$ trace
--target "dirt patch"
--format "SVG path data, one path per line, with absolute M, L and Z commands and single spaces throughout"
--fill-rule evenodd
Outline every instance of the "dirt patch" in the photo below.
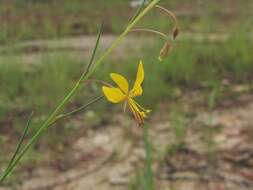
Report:
M 225 109 L 216 110 L 211 113 L 212 120 L 211 124 L 207 122 L 210 116 L 210 112 L 198 112 L 194 118 L 188 119 L 187 124 L 187 131 L 183 145 L 174 152 L 167 153 L 162 161 L 157 155 L 165 150 L 169 146 L 174 144 L 176 139 L 171 126 L 171 122 L 167 115 L 155 114 L 151 122 L 150 135 L 154 149 L 154 170 L 157 189 L 167 189 L 174 188 L 178 190 L 182 190 L 186 188 L 190 190 L 198 188 L 215 190 L 232 189 L 248 190 L 253 188 L 253 162 L 252 158 L 253 154 L 253 145 L 251 139 L 253 133 L 252 128 L 253 102 L 251 101 L 246 105 Z M 130 181 L 135 175 L 135 172 L 144 165 L 146 156 L 143 141 L 143 129 L 137 127 L 133 121 L 126 116 L 118 115 L 112 125 L 103 127 L 96 130 L 90 128 L 86 135 L 75 140 L 72 145 L 63 157 L 71 159 L 69 168 L 65 170 L 57 169 L 51 165 L 46 167 L 33 169 L 32 174 L 24 173 L 22 185 L 17 187 L 21 190 L 54 189 L 77 190 L 85 188 L 90 190 L 95 189 L 103 190 L 114 189 L 127 189 Z M 206 126 L 205 130 L 199 130 Z M 4 190 L 12 188 L 1 188 Z M 205 132 L 209 129 L 209 133 Z

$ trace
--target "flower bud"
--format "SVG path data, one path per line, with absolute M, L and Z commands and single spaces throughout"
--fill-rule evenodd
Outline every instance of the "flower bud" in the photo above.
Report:
M 171 43 L 169 42 L 170 41 L 166 42 L 160 51 L 159 58 L 158 57 L 159 61 L 161 61 L 168 56 L 169 53 L 172 47 Z
M 177 39 L 175 38 L 177 37 L 179 33 L 179 29 L 176 25 L 173 29 L 173 39 Z

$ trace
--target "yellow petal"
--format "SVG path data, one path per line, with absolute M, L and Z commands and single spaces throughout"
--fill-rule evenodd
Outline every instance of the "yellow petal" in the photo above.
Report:
M 112 102 L 113 103 L 118 103 L 124 100 L 126 97 L 119 88 L 116 88 L 103 86 L 102 89 L 103 92 L 108 101 Z
M 133 89 L 131 91 L 130 96 L 133 97 L 142 95 L 143 90 L 142 89 L 141 85 L 144 79 L 144 73 L 143 64 L 141 60 L 138 67 L 138 69 L 136 79 L 136 81 L 135 81 Z
M 115 73 L 111 73 L 110 75 L 112 79 L 125 94 L 127 94 L 129 89 L 127 80 L 122 75 Z

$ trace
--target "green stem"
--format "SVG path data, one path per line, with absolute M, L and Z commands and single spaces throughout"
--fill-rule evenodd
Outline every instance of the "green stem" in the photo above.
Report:
M 24 155 L 31 147 L 45 130 L 49 127 L 53 120 L 57 117 L 58 113 L 62 110 L 68 101 L 75 93 L 78 89 L 81 83 L 82 79 L 82 76 L 70 92 L 64 99 L 50 115 L 47 119 L 43 124 L 36 132 L 32 137 L 29 142 L 22 150 L 13 163 L 7 170 L 0 179 L 0 182 L 1 184 L 10 173 L 21 159 Z
M 134 28 L 136 29 L 132 29 L 131 32 L 148 32 L 159 35 L 161 37 L 165 40 L 167 41 L 169 37 L 163 33 L 152 29 L 140 28 Z
M 106 57 L 111 53 L 114 48 L 115 50 L 115 48 L 132 29 L 147 13 L 148 12 L 159 2 L 161 1 L 159 0 L 154 0 L 140 13 L 139 13 L 137 17 L 127 26 L 125 30 L 114 42 L 111 46 L 96 62 L 91 70 L 87 75 L 86 78 L 89 78 L 101 64 Z
M 143 0 L 141 4 L 133 17 L 131 18 L 130 23 L 135 19 L 136 19 L 136 18 L 140 13 L 146 2 L 146 0 Z
M 145 168 L 145 181 L 144 186 L 146 190 L 153 190 L 155 189 L 154 184 L 154 179 L 152 167 L 153 158 L 152 157 L 152 146 L 151 142 L 149 138 L 149 127 L 146 123 L 146 125 L 144 125 L 144 142 L 146 155 Z
M 51 126 L 51 124 L 69 101 L 75 94 L 77 92 L 83 81 L 87 80 L 95 71 L 101 64 L 103 61 L 112 51 L 123 39 L 131 30 L 145 14 L 153 8 L 160 0 L 153 0 L 133 21 L 129 24 L 125 30 L 114 42 L 111 46 L 94 64 L 90 71 L 85 71 L 74 86 L 70 91 L 55 109 L 49 116 L 46 120 L 33 136 L 28 143 L 22 150 L 13 163 L 3 175 L 0 179 L 0 183 L 2 183 L 7 176 L 11 173 L 14 168 L 24 155 L 31 147 L 37 140 L 46 129 Z M 93 52 L 93 55 L 96 55 L 95 54 L 96 46 Z M 93 60 L 94 56 L 93 56 L 92 56 L 91 60 Z M 98 42 L 100 38 L 98 37 L 97 43 Z M 101 30 L 100 33 L 101 35 Z
M 55 123 L 59 120 L 69 116 L 77 113 L 84 110 L 85 109 L 92 104 L 100 100 L 105 96 L 103 95 L 100 96 L 96 98 L 84 105 L 76 109 L 64 114 L 58 115 L 55 119 L 51 124 L 51 125 Z
M 16 157 L 23 143 L 24 139 L 28 132 L 31 121 L 32 120 L 33 112 L 32 112 L 29 117 L 25 128 L 21 137 L 17 146 L 13 155 L 6 168 L 4 173 L 7 171 L 12 164 Z

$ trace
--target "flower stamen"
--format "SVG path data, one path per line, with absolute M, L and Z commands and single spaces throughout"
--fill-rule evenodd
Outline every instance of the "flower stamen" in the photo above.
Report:
M 144 122 L 144 118 L 143 113 L 142 115 L 140 111 L 135 104 L 132 99 L 129 98 L 128 101 L 128 103 L 130 110 L 133 114 L 135 119 L 139 125 L 139 126 L 143 126 Z

